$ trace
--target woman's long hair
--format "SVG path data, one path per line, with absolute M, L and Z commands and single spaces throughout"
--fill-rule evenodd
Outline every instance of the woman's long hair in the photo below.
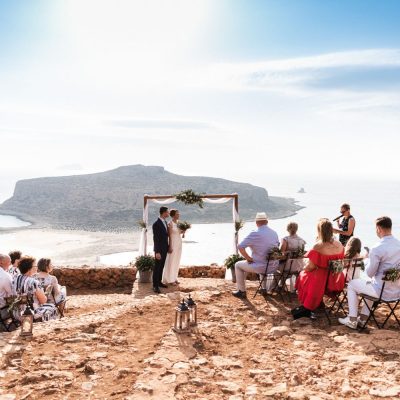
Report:
M 344 257 L 347 259 L 352 259 L 357 255 L 361 253 L 361 249 L 362 245 L 360 239 L 355 237 L 351 237 L 346 246 L 345 253 Z
M 333 237 L 333 227 L 331 222 L 326 218 L 321 218 L 318 223 L 317 228 L 318 234 L 318 238 L 321 242 L 326 243 L 331 242 Z

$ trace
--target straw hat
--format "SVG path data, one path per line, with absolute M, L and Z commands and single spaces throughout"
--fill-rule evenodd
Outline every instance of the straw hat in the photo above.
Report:
M 268 218 L 265 212 L 258 212 L 256 215 L 255 221 L 267 221 L 268 219 Z

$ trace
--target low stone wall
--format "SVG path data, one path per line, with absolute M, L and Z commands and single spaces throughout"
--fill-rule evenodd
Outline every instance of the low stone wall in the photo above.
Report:
M 183 266 L 185 267 L 180 267 L 178 276 L 184 278 L 218 278 L 222 279 L 225 277 L 225 273 L 226 269 L 222 266 Z
M 82 288 L 93 289 L 100 289 L 120 287 L 132 287 L 136 279 L 136 268 L 132 266 L 124 267 L 125 266 L 115 267 L 95 267 L 85 265 L 79 266 L 58 267 L 54 269 L 52 273 L 57 277 L 59 284 L 65 286 L 70 289 L 78 289 Z M 224 266 L 184 266 L 179 269 L 179 277 L 184 278 L 209 278 L 224 279 L 226 270 Z M 256 274 L 248 274 L 247 279 L 252 280 L 258 279 Z
M 226 268 L 223 266 L 217 266 L 211 265 L 213 266 L 186 266 L 180 267 L 178 276 L 184 278 L 218 278 L 223 279 L 225 278 Z M 247 280 L 257 280 L 257 275 L 252 273 L 247 273 Z
M 59 284 L 66 286 L 68 288 L 78 289 L 82 288 L 99 289 L 121 287 L 132 287 L 136 278 L 136 267 L 91 267 L 86 265 L 79 267 L 58 267 L 53 270 L 53 274 L 57 277 Z

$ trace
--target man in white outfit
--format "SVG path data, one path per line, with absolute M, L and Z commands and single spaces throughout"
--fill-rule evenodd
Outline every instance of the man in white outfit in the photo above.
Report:
M 258 229 L 250 233 L 238 246 L 239 251 L 245 259 L 244 261 L 238 261 L 235 265 L 235 270 L 237 286 L 238 291 L 232 292 L 233 296 L 240 298 L 246 298 L 246 294 L 245 281 L 247 272 L 252 272 L 260 274 L 264 273 L 266 268 L 268 252 L 274 247 L 279 247 L 279 239 L 277 233 L 267 226 L 268 220 L 266 213 L 260 211 L 256 216 L 256 224 Z M 268 271 L 272 273 L 276 271 L 279 265 L 277 261 L 269 262 Z M 266 286 L 267 280 L 265 278 L 262 291 L 263 295 L 268 291 Z M 251 248 L 251 256 L 247 253 L 246 248 Z
M 387 270 L 394 267 L 400 268 L 400 241 L 395 238 L 392 234 L 392 220 L 388 217 L 381 217 L 376 220 L 376 233 L 380 240 L 377 245 L 371 248 L 366 264 L 365 272 L 371 280 L 355 279 L 349 282 L 347 297 L 348 295 L 349 315 L 345 318 L 338 318 L 339 322 L 355 330 L 358 324 L 363 326 L 369 314 L 368 307 L 364 304 L 361 311 L 360 317 L 358 319 L 358 306 L 359 302 L 358 295 L 361 293 L 376 297 L 379 297 L 383 284 L 382 278 Z M 400 295 L 400 281 L 394 282 L 386 281 L 384 291 L 382 297 L 385 300 L 397 299 Z M 372 301 L 367 303 L 371 308 Z

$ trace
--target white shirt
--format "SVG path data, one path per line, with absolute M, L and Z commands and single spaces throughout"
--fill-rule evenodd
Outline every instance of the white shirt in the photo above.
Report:
M 5 298 L 11 296 L 13 291 L 12 290 L 12 279 L 11 275 L 2 268 L 0 266 L 0 308 L 4 307 L 6 305 Z
M 365 271 L 368 277 L 372 278 L 372 284 L 379 294 L 383 284 L 382 277 L 387 270 L 394 267 L 400 268 L 400 241 L 391 235 L 383 237 L 376 245 L 371 248 L 368 259 L 366 261 L 366 267 Z M 400 281 L 395 282 L 386 282 L 383 298 L 387 300 L 392 299 L 397 299 L 400 295 Z

